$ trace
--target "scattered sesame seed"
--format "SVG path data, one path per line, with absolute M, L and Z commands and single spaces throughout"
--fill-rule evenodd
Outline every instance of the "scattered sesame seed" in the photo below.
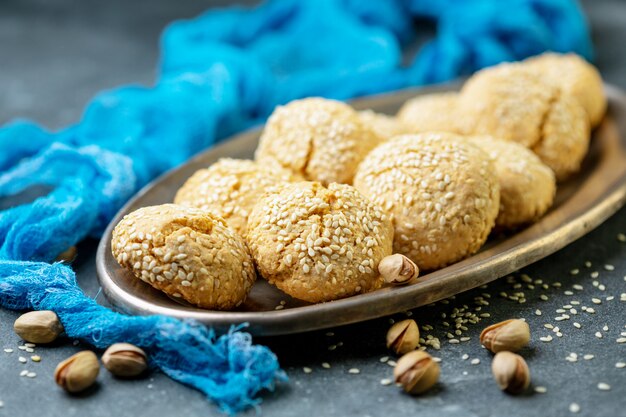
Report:
M 27 376 L 25 377 L 32 378 L 36 377 L 37 374 L 34 372 L 29 372 L 25 375 Z
M 480 359 L 476 358 L 473 359 L 469 362 L 473 365 L 478 365 L 480 363 Z
M 30 372 L 27 370 L 22 370 L 19 375 L 22 377 L 24 377 Z
M 303 372 L 306 374 L 310 374 L 312 371 L 312 369 L 308 367 L 303 367 Z
M 619 369 L 624 368 L 626 367 L 626 362 L 617 362 L 615 365 L 615 367 Z
M 462 356 L 462 360 L 467 360 L 469 357 L 469 355 L 467 354 L 463 354 Z
M 592 354 L 586 354 L 582 357 L 586 360 L 592 360 L 595 356 Z
M 540 336 L 540 340 L 544 342 L 551 342 L 553 340 L 552 336 L 548 335 L 549 336 L 541 337 Z
M 360 372 L 361 371 L 357 368 L 352 368 L 348 370 L 348 373 L 353 374 L 359 374 Z
M 591 299 L 594 304 L 601 304 L 602 301 L 600 299 L 596 298 L 593 298 Z
M 540 393 L 542 394 L 547 392 L 547 388 L 543 386 L 536 386 L 534 389 L 534 390 L 536 393 Z
M 617 240 L 621 242 L 626 242 L 626 235 L 622 233 L 618 233 L 617 236 Z
M 34 362 L 39 362 L 41 361 L 41 357 L 37 355 L 33 355 L 32 357 L 31 355 L 31 360 Z
M 536 311 L 535 309 L 535 315 L 539 316 L 543 315 L 542 314 L 541 310 L 537 309 Z
M 540 299 L 544 301 L 548 301 L 548 299 L 549 299 L 547 295 L 543 294 L 542 293 L 539 297 Z
M 625 343 L 626 343 L 626 337 L 621 337 L 617 339 L 616 342 L 620 344 Z
M 570 272 L 571 275 L 575 275 L 579 274 L 580 270 L 579 272 L 579 269 L 572 269 Z
M 6 353 L 12 353 L 14 350 L 10 348 L 5 348 L 4 351 Z
M 607 391 L 611 389 L 611 386 L 609 384 L 602 382 L 601 382 L 597 384 L 597 388 L 600 390 L 605 391 Z
M 595 333 L 595 337 L 600 338 L 604 337 L 603 336 L 599 331 Z
M 326 369 L 330 369 L 331 367 L 331 365 L 327 362 L 323 362 L 321 365 L 322 367 Z
M 392 384 L 392 380 L 388 378 L 383 378 L 385 379 L 381 379 L 380 382 L 381 385 L 387 386 Z
M 21 356 L 18 358 L 19 362 L 24 363 L 28 362 L 26 361 L 28 360 L 24 357 Z
M 397 365 L 397 362 L 393 360 L 389 360 L 387 363 L 389 366 L 394 367 Z
M 572 413 L 576 413 L 580 412 L 580 406 L 576 403 L 571 403 L 569 406 L 569 411 Z

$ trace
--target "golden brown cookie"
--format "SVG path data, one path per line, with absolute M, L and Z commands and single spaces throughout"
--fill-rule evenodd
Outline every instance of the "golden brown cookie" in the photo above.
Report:
M 125 216 L 114 229 L 111 244 L 113 255 L 121 266 L 128 269 L 138 278 L 169 295 L 183 299 L 202 308 L 225 310 L 232 309 L 243 302 L 256 278 L 253 262 L 242 238 L 228 227 L 221 218 L 203 210 L 171 204 L 141 208 Z
M 395 117 L 369 110 L 359 111 L 359 116 L 363 122 L 369 125 L 379 137 L 387 140 L 395 136 L 408 133 L 406 126 Z
M 598 126 L 605 113 L 607 106 L 607 99 L 605 94 L 601 75 L 595 67 L 576 54 L 546 53 L 526 60 L 523 64 L 537 71 L 549 82 L 559 87 L 562 92 L 573 97 L 585 109 L 592 127 Z
M 474 136 L 465 138 L 486 152 L 493 162 L 500 185 L 500 206 L 496 226 L 503 229 L 513 229 L 519 226 L 533 222 L 540 218 L 552 205 L 556 190 L 556 183 L 554 174 L 550 168 L 546 165 L 530 150 L 515 142 L 499 140 L 488 136 Z
M 365 198 L 352 186 L 334 183 L 326 187 L 317 182 L 298 182 L 277 187 L 274 191 L 267 194 L 257 203 L 249 217 L 247 240 L 260 274 L 272 284 L 293 297 L 310 302 L 328 301 L 377 289 L 383 282 L 377 271 L 378 263 L 386 256 L 391 255 L 393 235 L 391 219 L 378 207 Z
M 362 122 L 357 112 L 345 103 L 321 98 L 309 98 L 294 101 L 284 106 L 279 106 L 269 118 L 262 134 L 255 158 L 261 163 L 275 162 L 308 180 L 312 180 L 327 184 L 332 182 L 351 183 L 358 164 L 366 154 L 382 140 L 369 126 Z
M 589 124 L 583 108 L 570 96 L 564 95 L 554 101 L 542 127 L 542 139 L 530 149 L 547 165 L 553 170 L 558 181 L 563 181 L 579 171 L 583 160 L 588 150 L 590 141 Z
M 360 165 L 355 178 L 355 187 L 366 196 L 392 214 L 395 231 L 394 240 L 394 252 L 404 254 L 416 263 L 420 269 L 431 270 L 448 265 L 476 252 L 485 241 L 495 223 L 499 205 L 499 184 L 493 164 L 487 154 L 461 137 L 450 133 L 424 133 L 397 137 L 374 149 Z
M 174 203 L 190 207 L 194 207 L 213 212 L 224 219 L 230 227 L 241 235 L 245 235 L 248 215 L 255 203 L 268 188 L 280 184 L 298 179 L 294 174 L 277 165 L 267 164 L 260 164 L 250 160 L 243 160 L 224 158 L 218 161 L 207 169 L 202 169 L 193 174 L 177 192 Z
M 460 133 L 464 132 L 463 117 L 458 110 L 458 93 L 454 92 L 448 92 L 446 93 L 438 93 L 418 96 L 405 102 L 397 114 L 397 118 L 406 128 L 411 133 L 429 132 L 440 131 L 445 132 Z
M 533 150 L 555 173 L 557 180 L 564 180 L 578 170 L 587 150 L 590 134 L 587 118 L 582 107 L 568 95 L 561 92 L 559 88 L 544 80 L 540 74 L 522 64 L 502 64 L 478 72 L 467 81 L 462 90 L 459 101 L 459 110 L 468 116 L 468 131 L 476 135 L 488 135 L 517 142 Z

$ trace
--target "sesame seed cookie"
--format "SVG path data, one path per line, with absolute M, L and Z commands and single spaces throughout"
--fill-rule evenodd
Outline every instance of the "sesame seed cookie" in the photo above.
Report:
M 371 110 L 359 111 L 359 116 L 363 122 L 370 126 L 378 136 L 386 140 L 399 135 L 409 133 L 405 125 L 395 117 L 380 113 L 375 112 Z
M 521 64 L 502 64 L 478 72 L 467 81 L 462 90 L 459 100 L 459 110 L 468 116 L 468 132 L 478 135 L 489 135 L 506 140 L 515 141 L 533 150 L 545 164 L 551 168 L 559 181 L 564 180 L 577 171 L 587 151 L 590 137 L 588 121 L 583 108 L 570 96 L 561 92 L 559 88 L 544 80 L 540 73 Z
M 546 53 L 526 60 L 523 64 L 541 73 L 543 78 L 560 88 L 562 92 L 573 97 L 585 109 L 592 127 L 598 126 L 605 113 L 607 106 L 607 99 L 605 94 L 601 75 L 595 67 L 576 54 Z
M 247 240 L 260 275 L 290 296 L 313 303 L 337 299 L 377 289 L 383 282 L 377 271 L 378 263 L 386 256 L 391 255 L 393 235 L 393 229 L 390 217 L 363 196 L 353 186 L 332 183 L 326 187 L 317 182 L 298 182 L 280 186 L 266 195 L 257 203 L 249 217 Z
M 256 160 L 262 163 L 274 161 L 306 179 L 328 184 L 332 182 L 351 183 L 358 164 L 367 153 L 383 140 L 370 127 L 361 120 L 357 112 L 345 103 L 321 98 L 308 98 L 291 102 L 287 105 L 277 107 L 269 119 L 262 134 L 256 154 Z
M 192 304 L 209 309 L 228 310 L 242 304 L 256 278 L 253 262 L 242 238 L 227 227 L 226 223 L 219 217 L 203 210 L 171 204 L 141 208 L 125 216 L 114 229 L 111 244 L 113 256 L 121 266 L 131 271 L 136 277 L 171 296 L 183 299 Z
M 465 138 L 486 152 L 493 162 L 500 185 L 500 206 L 496 226 L 502 229 L 513 229 L 519 226 L 533 222 L 542 216 L 552 205 L 556 190 L 556 181 L 553 171 L 546 165 L 531 151 L 518 143 L 500 140 L 487 136 L 474 136 Z
M 297 176 L 277 165 L 260 164 L 250 160 L 243 160 L 224 158 L 218 161 L 207 169 L 202 169 L 193 174 L 178 191 L 174 199 L 174 203 L 190 207 L 194 207 L 210 211 L 222 217 L 230 227 L 241 235 L 245 235 L 248 216 L 255 203 L 268 188 L 280 184 L 297 180 Z
M 482 246 L 494 225 L 499 205 L 499 184 L 492 161 L 483 151 L 460 136 L 450 133 L 424 133 L 397 137 L 374 149 L 360 165 L 355 178 L 355 187 L 374 202 L 392 214 L 395 231 L 393 252 L 403 254 L 415 262 L 420 269 L 431 270 L 445 266 L 473 254 Z
M 405 102 L 397 114 L 397 119 L 405 126 L 408 131 L 406 133 L 432 132 L 437 131 L 457 133 L 463 133 L 465 129 L 463 125 L 463 115 L 458 112 L 458 93 L 454 92 L 445 92 L 418 96 Z

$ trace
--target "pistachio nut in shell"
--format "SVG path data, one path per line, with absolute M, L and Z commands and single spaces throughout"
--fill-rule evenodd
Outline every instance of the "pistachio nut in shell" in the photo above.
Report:
M 511 352 L 505 351 L 500 351 L 494 357 L 492 363 L 492 371 L 494 378 L 501 389 L 512 394 L 517 394 L 527 389 L 530 383 L 530 374 L 529 369 L 525 361 L 521 356 Z
M 95 381 L 99 373 L 99 363 L 95 354 L 90 351 L 82 351 L 75 354 L 58 364 L 54 373 L 54 377 L 57 384 L 70 393 L 75 393 L 80 392 L 90 387 Z
M 411 394 L 420 394 L 428 390 L 437 383 L 440 372 L 440 367 L 427 352 L 416 350 L 406 354 L 399 359 L 394 369 L 394 378 L 395 382 L 401 384 L 404 390 Z
M 138 347 L 128 343 L 117 343 L 110 346 L 104 353 L 102 357 L 103 364 L 106 369 L 116 376 L 123 377 L 132 377 L 137 376 L 144 372 L 147 368 L 147 356 L 143 350 Z
M 511 319 L 491 325 L 482 331 L 480 337 L 480 342 L 489 350 L 494 353 L 505 351 L 515 352 L 526 346 L 530 340 L 530 330 L 529 326 L 525 321 L 517 319 Z
M 396 323 L 387 331 L 386 342 L 388 348 L 393 350 L 397 354 L 404 354 L 416 349 L 419 344 L 419 338 L 420 336 L 419 329 L 415 321 L 411 319 L 407 319 Z
M 26 341 L 31 343 L 42 344 L 49 343 L 57 339 L 59 335 L 63 333 L 64 329 L 57 315 L 52 311 L 44 310 L 32 311 L 21 315 L 14 323 L 14 330 L 16 334 Z
M 419 273 L 419 268 L 414 262 L 407 257 L 401 254 L 393 254 L 382 259 L 378 266 L 378 271 L 386 283 L 394 285 L 401 285 L 410 283 L 418 277 Z

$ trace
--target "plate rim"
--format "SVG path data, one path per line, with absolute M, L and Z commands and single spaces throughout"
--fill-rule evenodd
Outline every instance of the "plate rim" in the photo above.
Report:
M 453 277 L 472 280 L 472 286 L 455 293 L 459 293 L 495 280 L 550 255 L 581 237 L 601 224 L 626 203 L 626 168 L 614 178 L 611 187 L 601 194 L 605 197 L 602 201 L 555 228 L 550 234 L 550 241 L 540 244 L 545 235 L 528 240 L 522 238 L 533 233 L 549 215 L 492 248 L 449 266 L 428 274 L 426 279 L 417 284 L 404 287 L 387 288 L 334 301 L 287 309 L 256 312 L 202 310 L 192 311 L 156 305 L 123 290 L 113 282 L 106 264 L 110 251 L 111 232 L 122 216 L 157 184 L 173 176 L 186 166 L 200 161 L 237 141 L 243 141 L 259 134 L 263 126 L 257 126 L 225 139 L 217 145 L 197 154 L 184 163 L 164 173 L 147 184 L 125 203 L 109 223 L 99 242 L 96 255 L 96 268 L 99 282 L 106 297 L 112 305 L 126 312 L 143 315 L 161 314 L 183 319 L 194 319 L 223 331 L 237 323 L 248 322 L 248 332 L 258 335 L 269 336 L 304 332 L 339 326 L 376 318 L 418 307 L 410 296 L 431 290 L 438 294 L 446 294 L 442 289 Z M 350 103 L 357 109 L 383 106 L 383 103 L 373 107 L 370 103 L 390 102 L 397 103 L 402 96 L 407 98 L 433 92 L 452 91 L 460 86 L 461 82 L 455 82 L 401 90 L 357 99 Z M 613 106 L 621 107 L 626 118 L 626 95 L 622 90 L 609 84 L 604 84 L 607 94 Z M 626 133 L 617 127 L 619 120 L 609 120 L 601 125 L 599 129 L 614 129 L 622 146 Z M 506 254 L 518 250 L 520 245 L 525 246 L 519 259 L 510 259 Z M 508 241 L 508 248 L 495 257 L 489 255 L 492 251 Z M 362 303 L 376 308 L 355 314 Z M 353 312 L 349 318 L 345 317 L 346 310 Z M 434 302 L 453 294 L 439 296 Z M 567 201 L 578 196 L 578 190 Z M 591 173 L 588 180 L 595 176 Z M 520 244 L 512 244 L 521 240 Z M 314 319 L 315 325 L 310 324 Z

